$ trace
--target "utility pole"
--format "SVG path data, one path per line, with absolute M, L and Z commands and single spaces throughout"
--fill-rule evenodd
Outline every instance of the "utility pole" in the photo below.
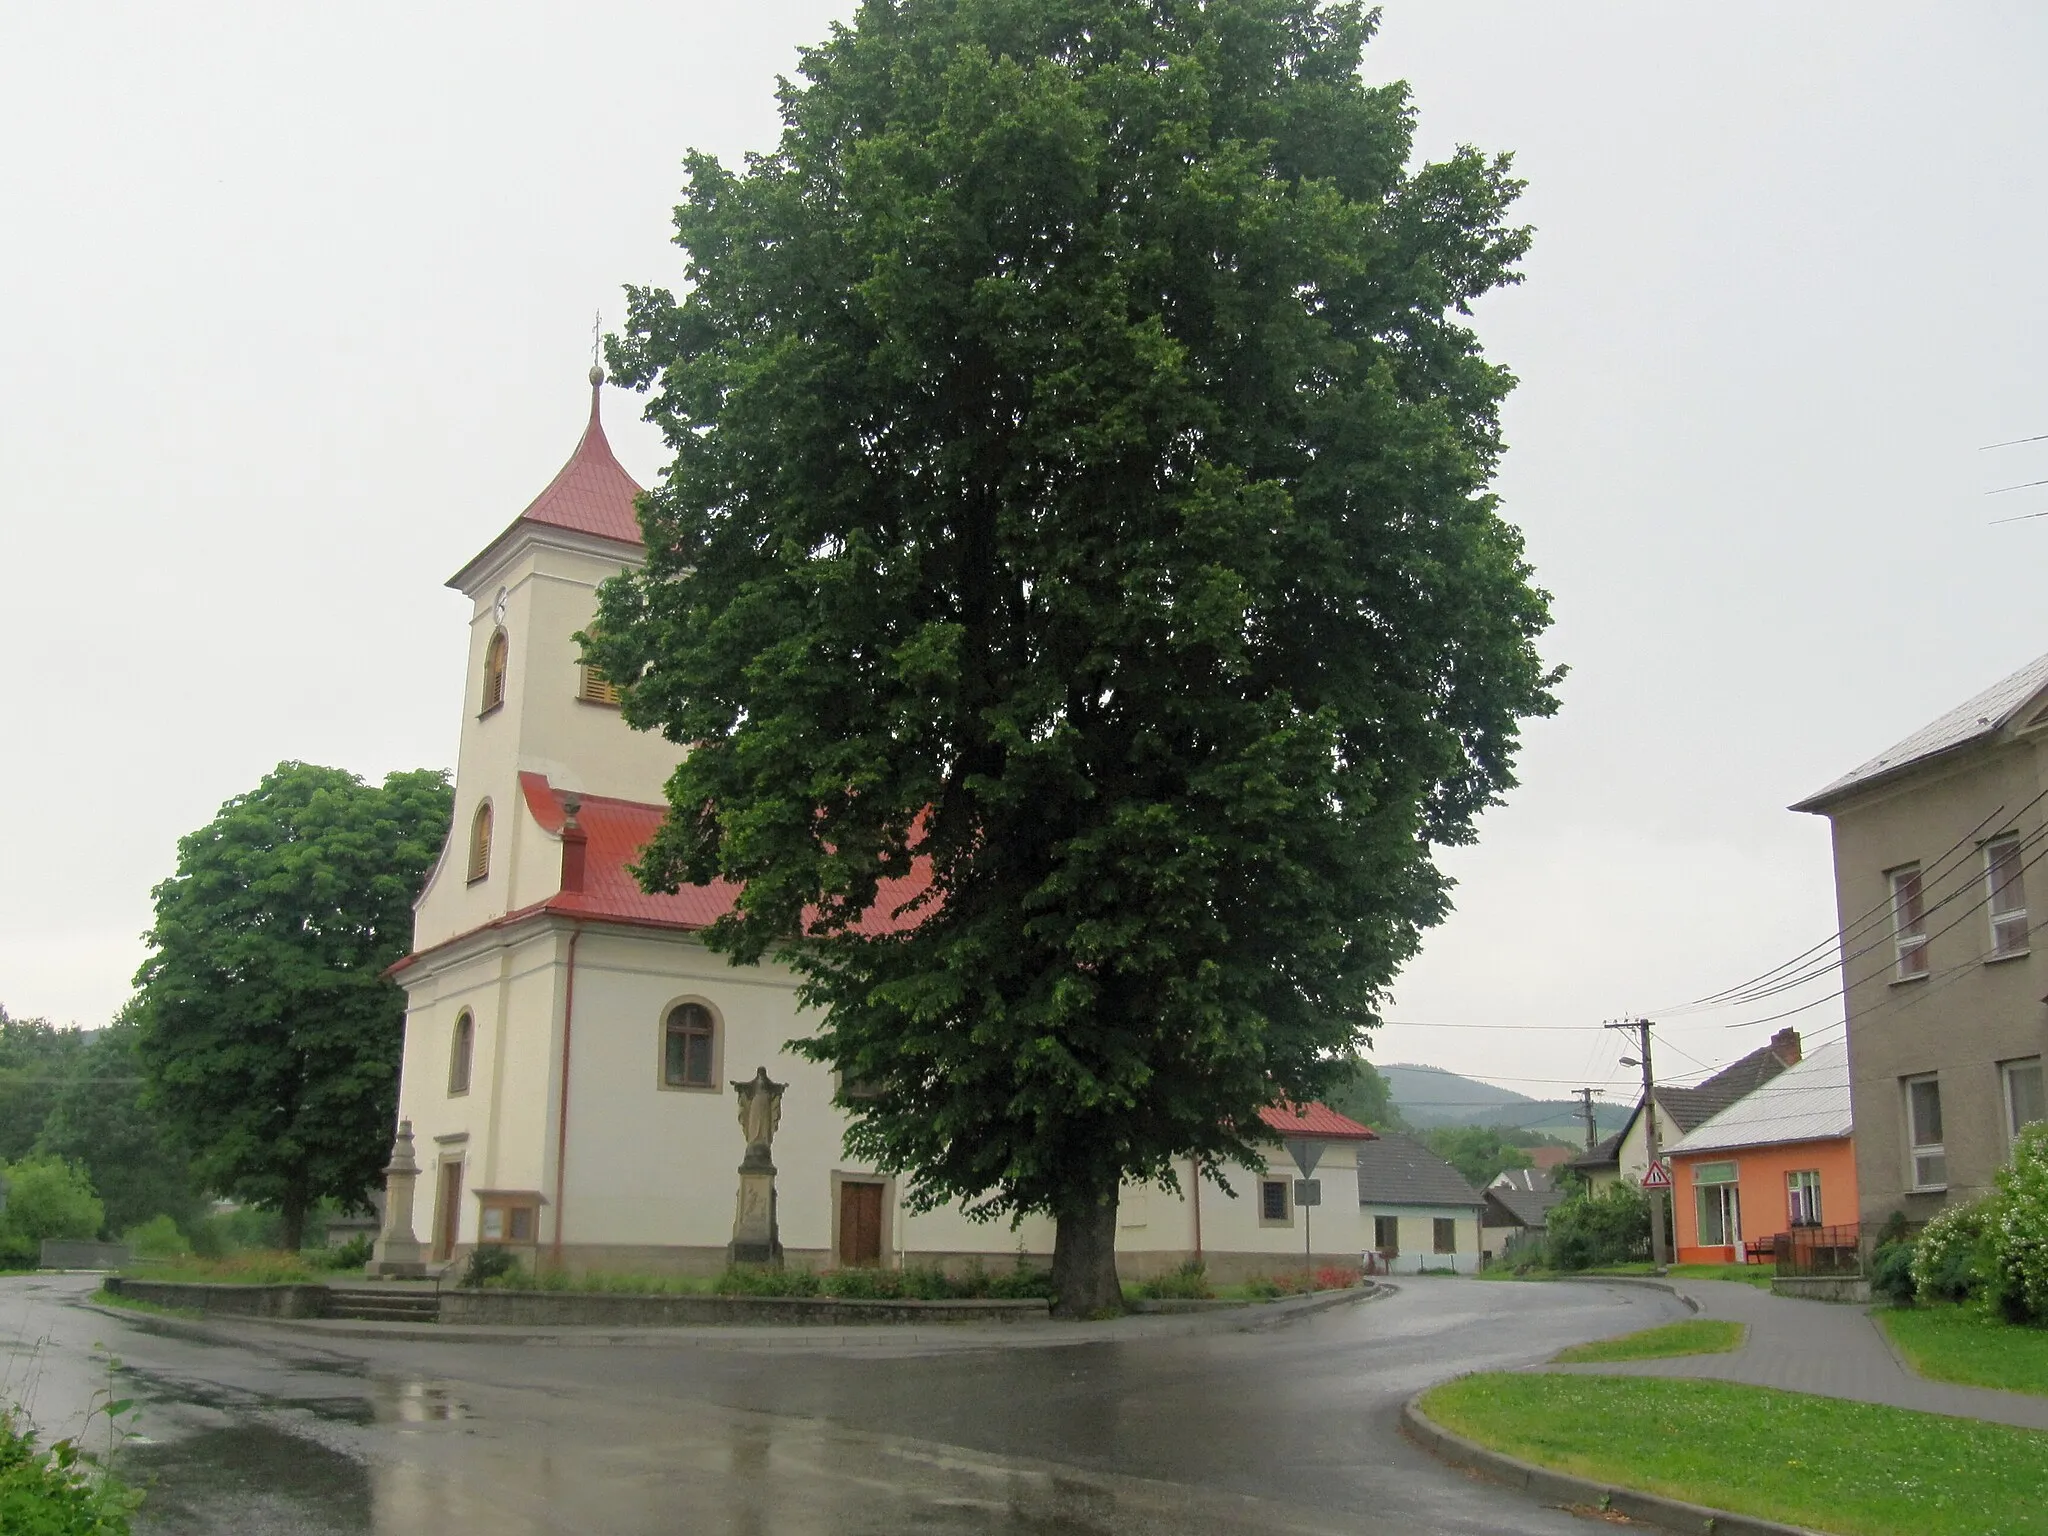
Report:
M 1646 1019 L 1611 1021 L 1605 1027 L 1636 1032 L 1639 1041 L 1640 1059 L 1623 1058 L 1623 1065 L 1639 1065 L 1642 1071 L 1645 1138 L 1650 1167 L 1655 1170 L 1661 1159 L 1654 1092 L 1654 1077 L 1651 1046 L 1652 1022 Z M 1649 1190 L 1653 1272 L 1659 1275 L 1666 1275 L 1664 1202 L 1666 1191 L 1662 1188 Z
M 1582 1088 L 1576 1091 L 1581 1100 L 1581 1111 L 1585 1126 L 1585 1150 L 1591 1152 L 1597 1144 L 1597 1125 L 1596 1114 L 1593 1103 L 1593 1090 L 1589 1088 Z

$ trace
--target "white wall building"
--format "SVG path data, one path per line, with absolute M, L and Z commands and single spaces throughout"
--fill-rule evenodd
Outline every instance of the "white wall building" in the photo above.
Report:
M 433 1259 L 446 1262 L 482 1241 L 573 1269 L 709 1272 L 724 1266 L 744 1145 L 730 1083 L 762 1068 L 787 1087 L 774 1146 L 780 1238 L 790 1261 L 818 1265 L 1050 1258 L 1051 1222 L 976 1223 L 954 1207 L 914 1216 L 903 1208 L 894 1179 L 846 1156 L 831 1073 L 784 1048 L 805 1030 L 791 972 L 773 963 L 734 968 L 698 937 L 731 898 L 721 886 L 648 896 L 627 867 L 664 815 L 662 787 L 683 749 L 623 724 L 610 688 L 578 663 L 574 634 L 593 619 L 598 583 L 641 560 L 635 484 L 613 457 L 599 421 L 600 376 L 593 371 L 592 415 L 574 454 L 540 497 L 449 582 L 470 600 L 467 678 L 451 836 L 417 904 L 414 952 L 394 970 L 409 999 L 398 1113 L 412 1124 L 421 1170 L 415 1221 Z M 1281 1203 L 1249 1170 L 1229 1174 L 1233 1195 L 1205 1183 L 1197 1198 L 1126 1189 L 1118 1239 L 1128 1275 L 1170 1267 L 1198 1249 L 1227 1269 L 1278 1268 L 1297 1258 L 1305 1221 L 1293 1202 L 1291 1169 L 1275 1147 Z M 1316 1135 L 1332 1146 L 1321 1171 L 1335 1179 L 1370 1132 L 1316 1105 L 1308 1117 L 1269 1113 L 1277 1133 Z M 1336 1198 L 1311 1215 L 1316 1253 L 1356 1261 L 1362 1245 L 1355 1201 Z

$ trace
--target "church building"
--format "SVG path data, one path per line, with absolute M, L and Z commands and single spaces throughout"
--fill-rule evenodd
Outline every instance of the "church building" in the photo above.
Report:
M 468 658 L 451 834 L 417 904 L 413 951 L 392 972 L 408 998 L 399 1110 L 417 1150 L 416 1230 L 432 1261 L 449 1263 L 479 1244 L 504 1245 L 537 1268 L 711 1274 L 726 1265 L 747 1141 L 736 1086 L 764 1071 L 784 1089 L 772 1145 L 776 1217 L 786 1261 L 814 1266 L 1050 1262 L 1052 1222 L 971 1222 L 957 1206 L 911 1214 L 893 1177 L 847 1157 L 831 1071 L 784 1048 L 807 1029 L 791 971 L 770 961 L 735 968 L 700 940 L 733 894 L 718 885 L 650 896 L 627 867 L 666 814 L 662 786 L 685 749 L 622 722 L 615 689 L 579 660 L 574 635 L 593 620 L 598 585 L 643 558 L 634 481 L 612 454 L 600 418 L 603 373 L 592 369 L 589 421 L 570 459 L 537 498 L 449 581 L 469 602 Z M 1120 1212 L 1119 1266 L 1128 1279 L 1202 1253 L 1216 1273 L 1273 1271 L 1308 1257 L 1308 1219 L 1278 1137 L 1314 1136 L 1332 1203 L 1312 1211 L 1315 1260 L 1356 1263 L 1363 1245 L 1356 1199 L 1342 1197 L 1365 1129 L 1318 1105 L 1268 1113 L 1277 1137 L 1271 1171 L 1233 1170 L 1229 1194 L 1210 1182 L 1193 1198 L 1127 1187 Z

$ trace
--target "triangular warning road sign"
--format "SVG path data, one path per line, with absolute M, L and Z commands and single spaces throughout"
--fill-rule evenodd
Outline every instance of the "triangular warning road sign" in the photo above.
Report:
M 1666 1163 L 1660 1159 L 1651 1162 L 1641 1181 L 1642 1187 L 1646 1189 L 1670 1189 L 1672 1180 Z

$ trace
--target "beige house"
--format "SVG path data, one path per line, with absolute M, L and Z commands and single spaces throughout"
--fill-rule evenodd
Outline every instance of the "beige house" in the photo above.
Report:
M 973 1222 L 957 1207 L 910 1213 L 893 1178 L 846 1155 L 831 1073 L 784 1048 L 807 1029 L 792 973 L 772 963 L 734 968 L 700 941 L 732 894 L 716 886 L 648 896 L 628 868 L 664 815 L 663 785 L 683 749 L 623 724 L 612 689 L 578 662 L 574 634 L 592 620 L 599 583 L 642 558 L 633 482 L 611 453 L 599 418 L 600 375 L 593 372 L 590 420 L 572 457 L 544 492 L 449 582 L 469 600 L 467 664 L 452 834 L 417 904 L 414 951 L 393 971 L 409 1000 L 398 1112 L 412 1127 L 420 1168 L 414 1223 L 433 1260 L 447 1263 L 479 1244 L 506 1245 L 531 1263 L 662 1272 L 714 1272 L 726 1263 L 745 1142 L 731 1085 L 763 1068 L 786 1088 L 772 1148 L 779 1241 L 790 1261 L 821 1266 L 1049 1259 L 1051 1223 Z M 1198 1250 L 1224 1270 L 1269 1270 L 1298 1260 L 1311 1225 L 1315 1252 L 1356 1261 L 1362 1246 L 1355 1199 L 1298 1211 L 1290 1167 L 1279 1173 L 1227 1170 L 1231 1194 L 1208 1182 L 1196 1196 L 1125 1190 L 1118 1244 L 1130 1275 L 1170 1267 Z M 1305 1130 L 1286 1111 L 1268 1120 L 1277 1137 L 1310 1134 L 1328 1149 L 1323 1171 L 1343 1187 L 1362 1128 L 1311 1105 L 1331 1121 Z M 878 915 L 899 906 L 908 886 L 884 894 Z
M 1873 1225 L 1900 1211 L 1915 1222 L 1987 1191 L 2020 1126 L 2045 1116 L 2042 1059 L 2048 1044 L 2048 956 L 2032 949 L 2027 891 L 2048 892 L 2048 870 L 2035 869 L 2048 838 L 2048 658 L 2043 656 L 1792 807 L 1829 817 L 1833 836 L 1861 1221 Z

